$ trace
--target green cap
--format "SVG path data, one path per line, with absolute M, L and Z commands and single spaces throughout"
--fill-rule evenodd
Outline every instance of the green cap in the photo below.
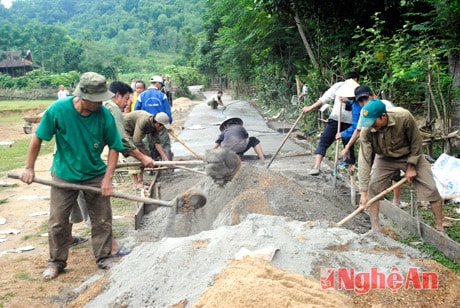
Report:
M 364 106 L 362 110 L 362 117 L 360 120 L 361 127 L 369 127 L 373 125 L 376 119 L 385 113 L 386 113 L 386 106 L 381 100 L 377 99 L 372 99 L 366 104 Z

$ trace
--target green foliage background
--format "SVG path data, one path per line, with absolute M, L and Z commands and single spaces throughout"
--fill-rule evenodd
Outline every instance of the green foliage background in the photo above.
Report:
M 453 0 L 389 0 L 385 1 L 323 0 L 166 0 L 159 2 L 140 0 L 69 1 L 65 0 L 16 0 L 9 10 L 0 5 L 0 52 L 10 50 L 31 50 L 35 61 L 43 68 L 18 79 L 0 75 L 0 87 L 15 88 L 54 87 L 61 83 L 71 86 L 76 83 L 81 72 L 95 71 L 105 75 L 110 80 L 118 79 L 128 81 L 133 77 L 146 80 L 153 74 L 170 73 L 183 94 L 187 92 L 186 85 L 197 82 L 207 84 L 221 82 L 232 89 L 234 96 L 250 96 L 258 99 L 258 104 L 281 109 L 285 102 L 273 99 L 271 94 L 275 91 L 283 98 L 289 98 L 297 92 L 295 77 L 305 80 L 309 89 L 308 102 L 313 102 L 333 83 L 342 80 L 347 71 L 356 70 L 361 73 L 361 83 L 368 84 L 378 93 L 396 104 L 410 109 L 423 103 L 423 110 L 413 110 L 422 114 L 429 110 L 444 123 L 448 122 L 445 116 L 458 114 L 460 74 L 460 4 Z M 298 26 L 302 28 L 311 49 L 310 53 L 301 39 Z
M 181 55 L 193 52 L 190 41 L 202 31 L 202 0 L 179 1 L 169 0 L 158 2 L 136 0 L 132 1 L 122 0 L 93 1 L 85 0 L 74 1 L 62 0 L 16 0 L 9 10 L 0 5 L 0 57 L 5 55 L 1 51 L 14 50 L 31 50 L 34 62 L 42 66 L 42 70 L 36 70 L 24 76 L 15 78 L 0 74 L 0 87 L 8 88 L 29 89 L 38 87 L 55 89 L 60 83 L 72 88 L 77 82 L 81 72 L 95 71 L 104 75 L 110 80 L 123 80 L 128 82 L 133 78 L 148 80 L 153 74 L 170 73 L 164 70 L 166 66 L 176 65 L 176 72 L 183 70 L 188 72 L 190 68 L 181 68 L 188 64 Z M 180 77 L 184 84 L 176 82 L 176 86 L 184 88 L 187 83 L 193 81 Z M 195 71 L 195 80 L 199 73 Z

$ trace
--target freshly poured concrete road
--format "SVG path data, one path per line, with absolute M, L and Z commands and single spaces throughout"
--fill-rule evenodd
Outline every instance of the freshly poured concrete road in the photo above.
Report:
M 220 123 L 226 119 L 232 117 L 238 117 L 243 120 L 243 124 L 250 136 L 259 137 L 264 154 L 272 156 L 278 148 L 286 135 L 270 128 L 255 108 L 250 105 L 247 101 L 233 100 L 224 94 L 223 100 L 227 107 L 225 110 L 221 109 L 213 109 L 204 101 L 200 104 L 194 106 L 186 120 L 181 131 L 176 133 L 180 139 L 196 152 L 203 155 L 207 149 L 211 149 L 220 132 L 219 127 Z M 172 150 L 176 158 L 184 157 L 188 157 L 193 154 L 178 142 L 177 143 L 172 137 Z M 278 155 L 295 151 L 300 152 L 306 150 L 288 139 L 283 146 Z M 254 150 L 250 149 L 245 154 L 245 156 L 256 156 Z M 206 97 L 212 97 L 216 92 L 204 92 Z

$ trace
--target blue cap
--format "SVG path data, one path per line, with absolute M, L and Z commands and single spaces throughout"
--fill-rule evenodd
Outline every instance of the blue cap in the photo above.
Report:
M 377 99 L 373 99 L 366 103 L 363 108 L 362 115 L 362 116 L 360 120 L 361 127 L 369 127 L 373 125 L 376 119 L 385 113 L 386 113 L 386 106 L 381 100 Z

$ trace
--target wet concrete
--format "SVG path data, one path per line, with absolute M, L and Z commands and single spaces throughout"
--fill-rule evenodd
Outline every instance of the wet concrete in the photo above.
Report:
M 220 107 L 213 109 L 204 101 L 200 104 L 194 106 L 184 124 L 182 129 L 178 134 L 181 139 L 191 148 L 200 154 L 204 154 L 206 149 L 212 148 L 214 142 L 220 134 L 219 125 L 226 119 L 232 117 L 240 117 L 243 121 L 243 125 L 250 135 L 260 139 L 264 154 L 269 155 L 273 155 L 276 151 L 286 135 L 279 132 L 269 127 L 267 123 L 259 113 L 249 102 L 240 100 L 233 100 L 228 96 L 224 94 L 223 99 L 227 107 L 225 110 Z M 191 154 L 184 146 L 177 142 L 173 142 L 172 150 L 177 158 L 184 157 L 189 157 Z M 305 149 L 288 139 L 280 151 L 279 155 L 295 151 L 304 151 Z M 256 155 L 252 149 L 246 153 L 248 157 Z M 204 92 L 205 97 L 211 97 L 215 92 Z

